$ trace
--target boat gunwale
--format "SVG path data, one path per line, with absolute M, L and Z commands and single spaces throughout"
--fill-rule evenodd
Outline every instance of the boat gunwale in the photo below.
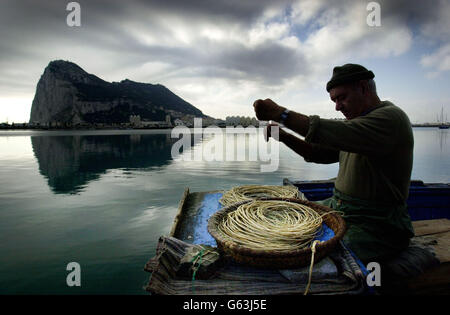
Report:
M 180 219 L 182 218 L 183 214 L 184 205 L 186 200 L 189 195 L 190 192 L 189 187 L 186 187 L 184 191 L 181 199 L 179 203 L 177 212 L 173 221 L 171 230 L 169 234 L 169 236 L 174 237 L 179 227 L 181 221 Z

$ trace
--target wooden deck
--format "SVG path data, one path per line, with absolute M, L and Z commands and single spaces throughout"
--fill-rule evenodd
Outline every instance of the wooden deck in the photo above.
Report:
M 440 262 L 440 265 L 427 271 L 421 275 L 411 280 L 406 283 L 406 289 L 413 294 L 450 294 L 450 220 L 446 219 L 436 219 L 434 220 L 413 221 L 413 226 L 415 230 L 415 240 L 427 245 L 433 249 L 434 253 Z
M 153 294 L 217 294 L 221 295 L 234 294 L 258 295 L 263 294 L 303 294 L 306 288 L 306 280 L 309 270 L 308 266 L 294 270 L 291 279 L 277 270 L 253 268 L 228 262 L 217 270 L 213 279 L 196 279 L 195 285 L 191 278 L 186 279 L 177 275 L 177 267 L 181 258 L 187 249 L 195 244 L 206 244 L 204 234 L 197 232 L 206 228 L 207 217 L 203 211 L 206 198 L 216 194 L 221 191 L 199 192 L 190 192 L 187 187 L 181 198 L 169 236 L 162 236 L 159 240 L 155 256 L 146 263 L 144 270 L 152 273 L 145 290 Z M 347 249 L 340 243 L 327 259 L 323 259 L 315 265 L 309 294 L 361 294 L 365 290 L 363 273 L 360 267 Z
M 400 292 L 394 291 L 390 291 L 396 294 L 450 294 L 450 219 L 440 219 L 417 221 L 413 221 L 413 225 L 415 232 L 414 242 L 425 245 L 435 256 L 439 260 L 440 264 L 428 270 L 420 275 L 402 282 Z M 206 192 L 190 192 L 188 187 L 184 192 L 179 204 L 178 212 L 175 217 L 169 237 L 174 237 L 183 241 L 191 243 L 195 240 L 190 236 L 194 234 L 194 225 L 191 219 L 195 217 L 195 211 L 205 196 Z M 145 267 L 145 270 L 151 272 L 155 270 L 155 260 L 150 260 Z

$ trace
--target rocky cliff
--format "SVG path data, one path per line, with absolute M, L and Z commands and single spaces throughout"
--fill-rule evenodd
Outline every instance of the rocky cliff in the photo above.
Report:
M 71 62 L 59 60 L 50 62 L 46 68 L 37 85 L 35 96 L 32 105 L 29 123 L 40 124 L 58 123 L 75 125 L 85 123 L 118 123 L 129 122 L 129 115 L 140 115 L 142 120 L 159 121 L 165 120 L 167 114 L 174 118 L 179 118 L 184 116 L 207 117 L 198 109 L 182 99 L 160 84 L 155 85 L 124 80 L 120 82 L 107 82 L 94 75 L 87 73 L 79 66 Z

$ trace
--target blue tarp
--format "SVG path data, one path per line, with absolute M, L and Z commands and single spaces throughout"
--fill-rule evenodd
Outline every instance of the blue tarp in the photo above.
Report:
M 221 193 L 209 193 L 211 194 L 206 194 L 200 207 L 197 214 L 196 228 L 194 229 L 193 242 L 195 244 L 203 244 L 213 246 L 217 246 L 216 242 L 212 236 L 208 233 L 207 227 L 209 218 L 222 207 L 219 201 L 223 194 Z M 324 241 L 331 239 L 335 235 L 333 230 L 328 227 L 325 223 L 323 223 L 322 230 L 316 237 L 317 240 Z

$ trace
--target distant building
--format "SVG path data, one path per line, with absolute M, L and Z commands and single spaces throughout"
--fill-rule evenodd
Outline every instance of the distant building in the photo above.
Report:
M 142 128 L 168 128 L 172 127 L 171 119 L 171 115 L 166 115 L 165 120 L 163 121 L 153 121 L 141 120 L 141 119 L 140 115 L 131 115 L 129 121 L 130 119 L 130 123 L 133 127 Z
M 241 116 L 227 116 L 225 122 L 227 126 L 249 126 L 251 125 L 254 126 L 258 126 L 259 124 L 258 120 L 257 119 L 253 117 L 253 118 Z
M 174 122 L 175 126 L 184 126 L 184 122 L 180 119 L 176 118 Z
M 130 116 L 129 120 L 131 125 L 138 127 L 141 125 L 141 120 L 140 115 L 130 115 Z
M 218 127 L 225 127 L 226 125 L 226 121 L 221 119 L 217 119 L 214 121 L 214 125 Z
M 170 115 L 166 115 L 166 124 L 170 127 L 172 127 L 171 116 Z

